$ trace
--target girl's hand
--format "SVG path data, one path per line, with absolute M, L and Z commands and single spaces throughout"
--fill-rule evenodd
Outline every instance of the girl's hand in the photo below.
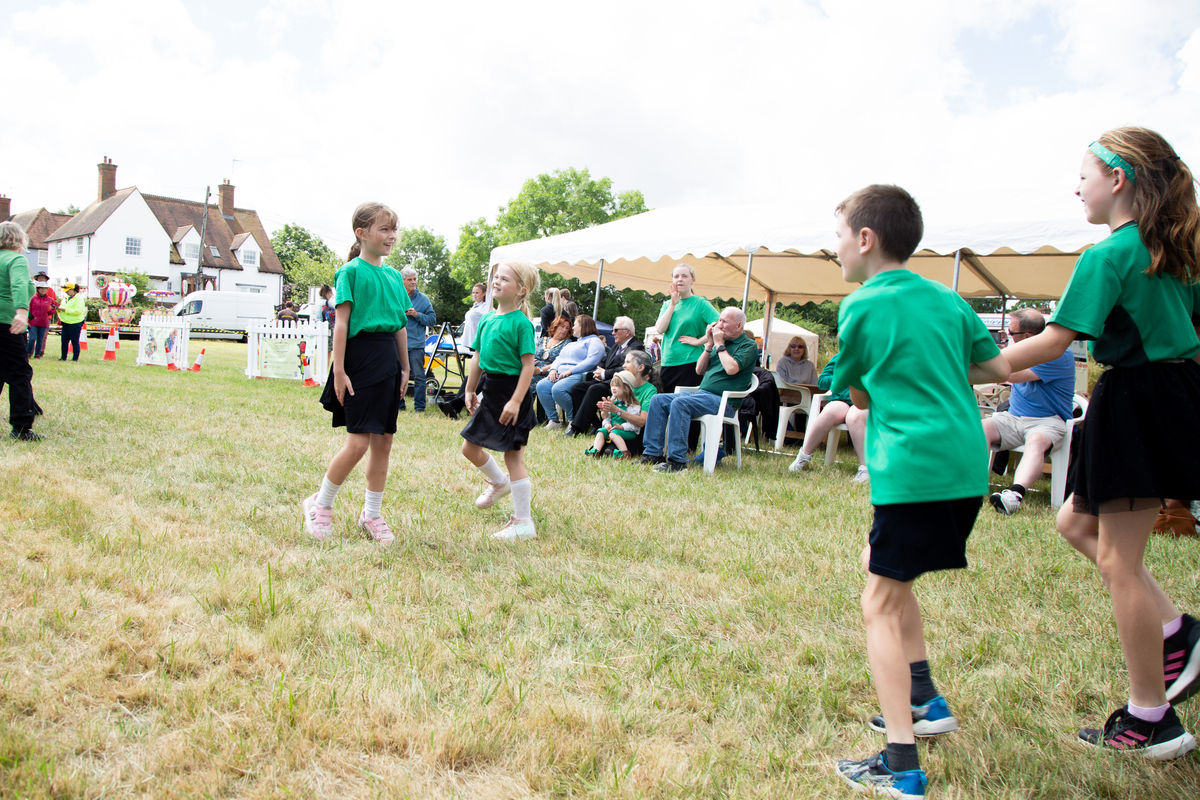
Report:
M 479 402 L 476 393 L 472 391 L 466 391 L 464 394 L 465 407 L 469 415 L 473 416 L 479 405 Z
M 692 346 L 701 345 L 705 343 L 705 339 L 685 335 L 681 335 L 677 340 L 682 344 Z
M 680 302 L 681 296 L 679 289 L 673 282 L 670 289 L 670 298 L 672 306 L 676 305 Z
M 505 405 L 499 418 L 499 422 L 503 425 L 510 425 L 514 423 L 518 417 L 521 404 L 516 398 L 509 400 Z
M 599 407 L 602 412 L 611 414 L 616 412 L 616 408 L 610 398 L 605 398 L 600 401 Z
M 335 394 L 338 400 L 339 404 L 345 405 L 345 396 L 348 392 L 351 397 L 355 394 L 350 380 L 344 371 L 334 370 L 334 384 Z

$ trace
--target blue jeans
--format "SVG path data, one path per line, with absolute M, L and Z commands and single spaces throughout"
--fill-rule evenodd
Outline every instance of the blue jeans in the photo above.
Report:
M 408 357 L 410 369 L 410 375 L 414 385 L 413 389 L 414 407 L 418 412 L 426 408 L 426 389 L 427 379 L 425 367 L 425 353 L 423 347 L 408 349 Z
M 556 405 L 561 405 L 564 410 L 566 418 L 565 422 L 569 423 L 575 414 L 570 394 L 571 387 L 581 381 L 584 376 L 577 374 L 573 374 L 554 382 L 544 378 L 536 384 L 536 393 L 540 404 L 550 421 L 558 421 Z
M 84 321 L 73 323 L 62 323 L 61 328 L 61 360 L 66 361 L 69 347 L 73 355 L 73 360 L 78 361 L 80 353 L 80 347 L 79 340 Z
M 36 355 L 40 356 L 44 351 L 44 347 L 46 336 L 48 331 L 48 327 L 29 326 L 27 330 L 28 334 L 27 354 L 32 355 Z
M 677 394 L 659 394 L 654 396 L 650 403 L 644 437 L 644 454 L 652 456 L 663 456 L 665 447 L 665 455 L 671 461 L 686 462 L 688 449 L 688 432 L 692 418 L 716 413 L 720 405 L 721 396 L 702 390 L 689 393 Z M 725 416 L 733 417 L 737 410 L 727 403 Z

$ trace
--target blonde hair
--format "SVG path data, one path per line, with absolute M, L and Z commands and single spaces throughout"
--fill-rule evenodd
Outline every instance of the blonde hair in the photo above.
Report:
M 377 202 L 367 202 L 360 205 L 355 209 L 352 219 L 352 231 L 356 231 L 361 228 L 368 229 L 382 218 L 386 219 L 394 225 L 398 223 L 398 217 L 395 212 L 385 205 Z M 354 261 L 361 254 L 361 242 L 355 233 L 355 241 L 348 254 L 347 261 Z
M 516 276 L 520 288 L 524 290 L 524 294 L 520 296 L 519 309 L 528 317 L 531 313 L 529 299 L 538 289 L 540 281 L 540 274 L 538 268 L 530 262 L 516 259 L 510 259 L 501 262 L 497 265 L 497 269 L 502 266 L 507 267 L 513 271 Z
M 803 337 L 797 335 L 792 337 L 788 344 L 788 347 L 784 355 L 789 358 L 795 360 L 791 354 L 790 350 L 792 345 L 799 344 L 804 346 L 805 354 L 805 360 L 812 360 L 808 358 L 808 347 L 806 342 Z
M 636 396 L 632 388 L 624 378 L 622 378 L 620 373 L 616 373 L 612 378 L 610 382 L 610 386 L 613 392 L 613 396 L 616 400 L 616 386 L 624 386 L 628 397 L 623 399 L 625 403 L 636 402 Z
M 547 294 L 550 295 L 550 303 L 554 309 L 555 318 L 561 317 L 562 312 L 563 302 L 560 290 L 553 287 L 547 290 Z
M 24 250 L 28 248 L 28 237 L 25 230 L 17 223 L 9 221 L 0 223 L 0 249 L 19 251 Z

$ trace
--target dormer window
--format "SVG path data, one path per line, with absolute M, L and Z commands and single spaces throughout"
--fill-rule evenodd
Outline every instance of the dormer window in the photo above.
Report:
M 242 263 L 247 266 L 257 266 L 258 262 L 258 255 L 257 251 L 251 250 L 242 250 Z
M 199 258 L 199 253 L 200 251 L 198 243 L 189 243 L 184 243 L 184 258 L 194 260 Z

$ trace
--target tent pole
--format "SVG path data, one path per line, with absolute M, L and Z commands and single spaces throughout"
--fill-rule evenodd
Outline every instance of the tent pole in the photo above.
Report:
M 961 262 L 961 249 L 955 251 L 954 270 L 952 280 L 952 289 L 957 295 L 958 291 Z
M 769 346 L 771 331 L 775 316 L 775 293 L 772 291 L 768 291 L 764 314 L 763 352 L 761 366 L 765 369 L 769 369 Z
M 749 288 L 751 279 L 753 252 L 750 252 L 747 259 L 746 274 L 744 285 L 742 309 L 743 313 L 746 311 L 748 303 Z
M 600 259 L 597 280 L 597 285 L 595 295 L 592 319 L 598 319 L 598 309 L 602 279 L 604 268 L 604 259 Z

